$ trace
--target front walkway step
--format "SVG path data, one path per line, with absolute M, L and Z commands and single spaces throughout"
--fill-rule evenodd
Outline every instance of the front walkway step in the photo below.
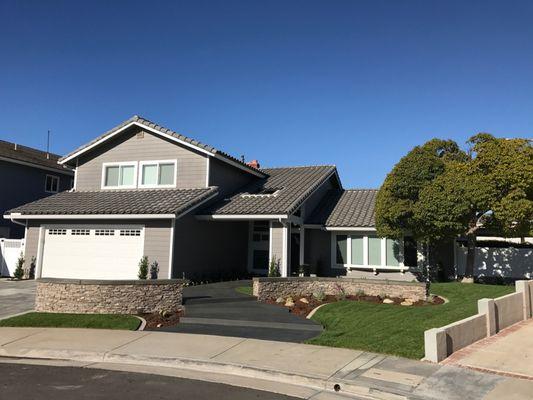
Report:
M 227 326 L 261 328 L 274 329 L 286 329 L 304 331 L 322 332 L 322 327 L 318 325 L 311 325 L 296 323 L 265 322 L 256 321 L 223 319 L 211 318 L 180 317 L 180 323 L 185 324 L 217 325 Z

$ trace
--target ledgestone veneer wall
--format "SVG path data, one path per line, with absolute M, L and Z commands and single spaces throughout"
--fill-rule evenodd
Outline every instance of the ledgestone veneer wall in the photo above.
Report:
M 180 307 L 182 302 L 182 291 L 185 280 L 127 280 L 123 281 L 99 280 L 78 280 L 45 278 L 37 280 L 36 302 L 35 307 L 36 311 L 43 312 L 72 313 L 88 313 L 131 314 L 158 312 L 162 310 L 174 311 Z
M 322 292 L 326 295 L 338 295 L 341 287 L 347 295 L 354 295 L 361 291 L 368 295 L 386 295 L 390 297 L 396 297 L 410 299 L 414 301 L 425 299 L 427 287 L 425 283 L 367 279 L 345 278 L 323 278 L 304 277 L 300 278 L 254 278 L 253 283 L 253 294 L 261 301 L 283 297 L 303 295 L 312 295 L 318 292 Z

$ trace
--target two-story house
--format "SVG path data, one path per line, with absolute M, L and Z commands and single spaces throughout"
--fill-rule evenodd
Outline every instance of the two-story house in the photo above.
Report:
M 20 205 L 73 188 L 74 171 L 65 166 L 57 163 L 60 156 L 17 144 L 0 140 L 0 181 L 2 185 L 0 192 L 0 210 L 2 214 L 8 210 Z M 0 238 L 9 238 L 16 239 L 24 237 L 24 226 L 14 223 L 8 219 L 1 219 L 0 224 Z
M 344 275 L 353 270 L 363 274 L 385 272 L 400 278 L 406 270 L 410 252 L 403 242 L 376 237 L 374 223 L 375 190 L 344 190 L 335 166 L 315 166 L 260 169 L 257 163 L 248 164 L 208 145 L 203 144 L 140 117 L 135 116 L 60 159 L 59 166 L 75 169 L 74 189 L 12 209 L 4 216 L 26 225 L 26 259 L 36 257 L 37 277 L 101 279 L 136 279 L 140 257 L 145 256 L 159 264 L 159 278 L 183 277 L 197 279 L 233 277 L 247 273 L 266 274 L 270 263 L 278 264 L 283 277 L 297 272 L 300 265 L 309 264 L 312 272 L 322 275 Z

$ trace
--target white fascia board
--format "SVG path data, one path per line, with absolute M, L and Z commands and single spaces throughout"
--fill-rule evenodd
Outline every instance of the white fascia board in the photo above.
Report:
M 174 141 L 208 155 L 212 156 L 215 154 L 202 148 L 187 142 L 158 130 L 148 126 L 136 121 L 134 121 L 126 125 L 112 133 L 104 137 L 90 145 L 82 149 L 68 157 L 60 161 L 59 160 L 59 164 L 64 164 L 73 159 L 86 152 L 117 135 L 133 126 L 137 126 L 142 128 L 153 133 L 157 134 L 170 140 Z
M 63 174 L 72 176 L 74 175 L 74 171 L 70 169 L 65 168 L 64 170 L 59 170 L 51 167 L 43 166 L 39 164 L 32 163 L 13 159 L 12 158 L 4 157 L 0 156 L 0 160 L 16 164 L 23 165 L 35 168 L 53 172 L 60 174 Z
M 58 214 L 54 215 L 48 214 L 30 214 L 13 213 L 4 215 L 4 219 L 23 219 L 27 220 L 32 219 L 37 219 L 41 220 L 46 219 L 65 219 L 69 220 L 76 219 L 88 220 L 95 219 L 172 219 L 176 218 L 176 214 Z
M 264 178 L 267 175 L 259 171 L 253 169 L 252 167 L 248 168 L 243 165 L 228 158 L 219 154 L 215 154 L 214 157 L 220 160 L 238 168 L 250 173 L 258 177 Z
M 329 231 L 376 231 L 376 228 L 374 227 L 325 227 L 324 230 Z
M 290 216 L 286 215 L 199 215 L 195 218 L 203 220 L 261 220 L 286 219 Z

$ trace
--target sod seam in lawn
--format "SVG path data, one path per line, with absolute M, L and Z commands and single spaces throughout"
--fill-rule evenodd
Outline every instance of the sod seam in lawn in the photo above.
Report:
M 311 339 L 306 343 L 336 347 L 343 347 L 419 359 L 424 356 L 424 330 L 440 327 L 473 315 L 477 314 L 477 300 L 483 298 L 495 298 L 514 292 L 514 286 L 507 286 L 453 283 L 436 283 L 431 285 L 430 292 L 449 299 L 449 303 L 438 305 L 431 305 L 419 307 L 409 307 L 393 305 L 369 303 L 361 301 L 342 301 L 326 305 L 318 310 L 312 319 L 320 323 L 325 327 L 325 331 L 318 337 Z
M 136 330 L 140 324 L 140 320 L 134 316 L 128 315 L 102 314 L 79 314 L 57 313 L 47 313 L 31 312 L 25 314 L 2 320 L 0 320 L 0 327 L 50 327 L 73 328 L 111 329 L 128 330 Z

